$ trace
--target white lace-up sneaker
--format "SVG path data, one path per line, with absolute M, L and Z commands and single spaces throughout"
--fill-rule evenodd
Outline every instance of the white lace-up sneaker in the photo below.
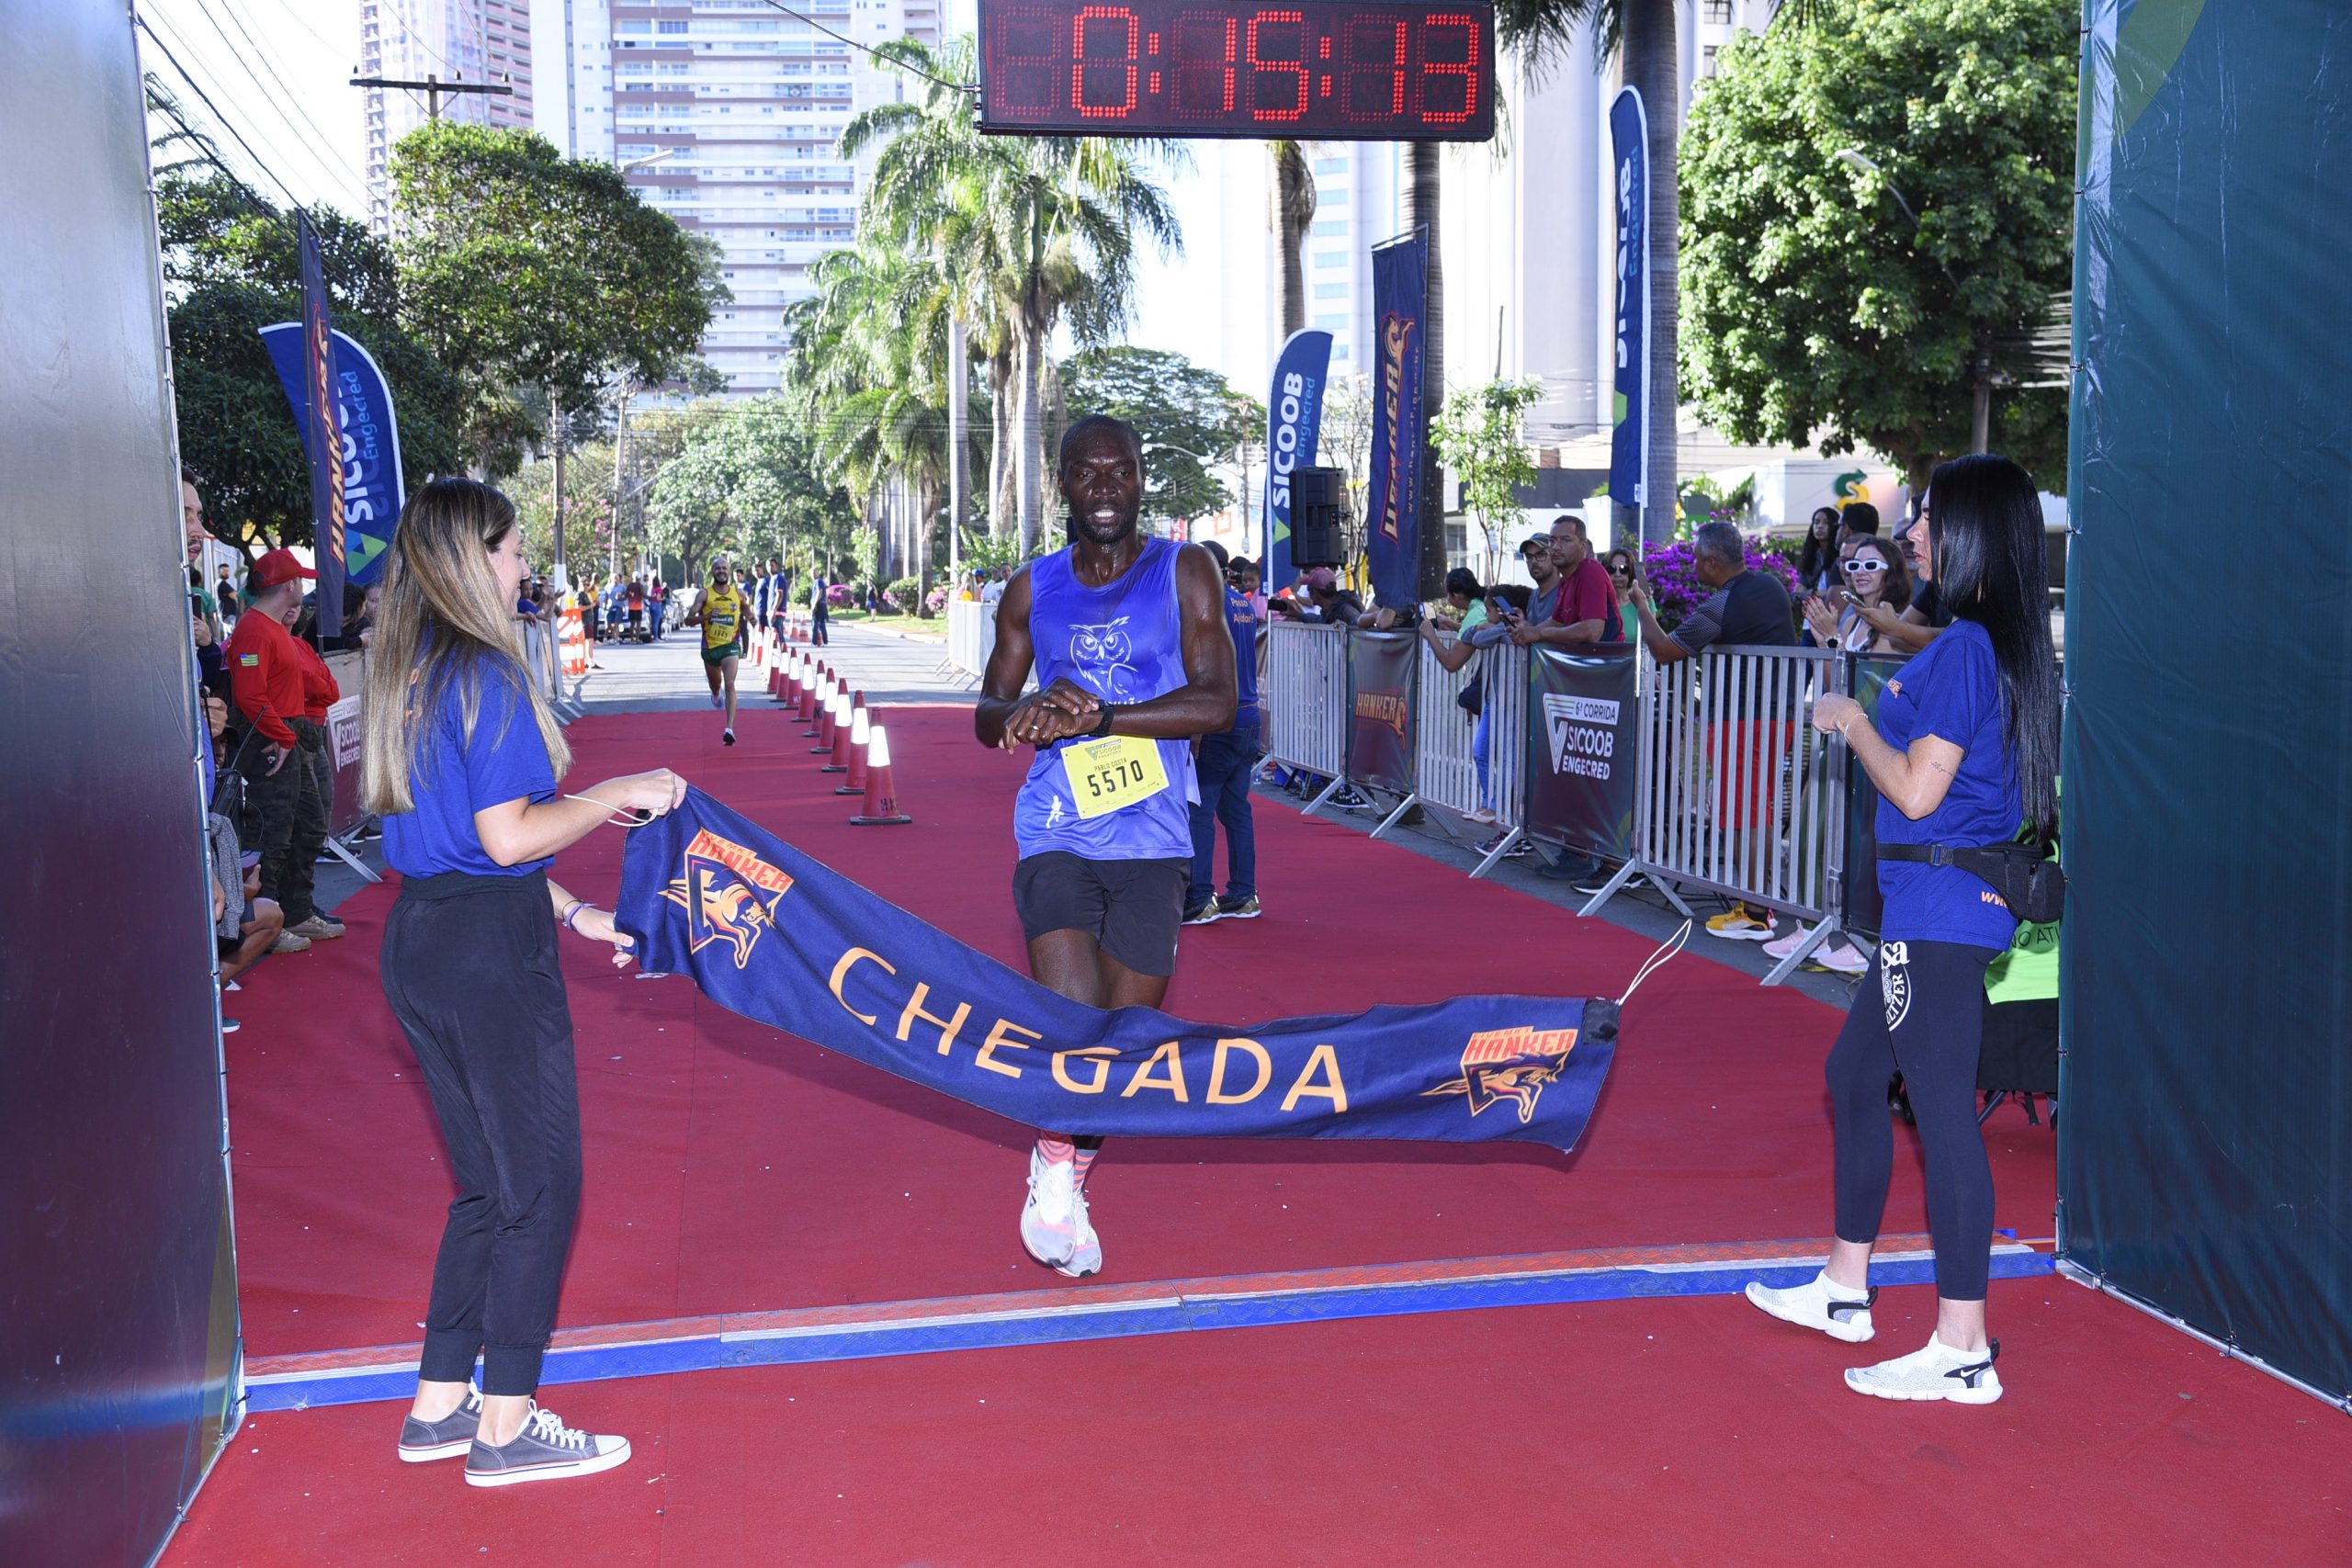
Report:
M 1868 1367 L 1845 1371 L 1846 1385 L 1859 1393 L 1887 1399 L 1908 1401 L 1945 1400 L 1968 1404 L 1989 1404 L 2000 1399 L 2003 1390 L 1994 1366 L 2000 1351 L 1998 1339 L 1990 1340 L 1984 1349 L 1971 1351 L 1954 1349 L 1933 1337 L 1923 1349 Z
M 1874 1286 L 1860 1295 L 1830 1281 L 1825 1270 L 1803 1284 L 1778 1290 L 1754 1281 L 1746 1286 L 1746 1295 L 1751 1303 L 1772 1316 L 1849 1343 L 1866 1342 L 1875 1335 L 1871 1312 L 1878 1290 Z
M 1048 1161 L 1040 1150 L 1032 1147 L 1027 1194 L 1020 1219 L 1020 1234 L 1025 1250 L 1038 1262 L 1068 1272 L 1064 1266 L 1072 1262 L 1084 1220 L 1083 1201 L 1077 1189 L 1073 1161 Z
M 570 1428 L 557 1416 L 534 1402 L 521 1432 L 509 1443 L 495 1448 L 476 1438 L 467 1456 L 465 1477 L 468 1485 L 488 1487 L 590 1474 L 617 1467 L 630 1457 L 631 1448 L 626 1438 L 588 1433 Z
M 1067 1260 L 1056 1266 L 1057 1272 L 1071 1278 L 1084 1278 L 1101 1271 L 1102 1258 L 1100 1240 L 1091 1223 L 1091 1210 L 1084 1186 L 1081 1182 L 1074 1190 L 1074 1239 L 1071 1251 Z

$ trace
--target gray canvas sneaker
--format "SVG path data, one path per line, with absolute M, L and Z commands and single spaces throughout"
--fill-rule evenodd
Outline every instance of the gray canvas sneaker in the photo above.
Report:
M 417 1463 L 463 1456 L 471 1449 L 483 1407 L 479 1391 L 470 1384 L 458 1409 L 437 1422 L 424 1422 L 412 1415 L 404 1417 L 399 1443 L 399 1457 L 402 1462 Z
M 494 1447 L 475 1438 L 468 1454 L 465 1477 L 468 1485 L 487 1487 L 591 1474 L 618 1466 L 630 1457 L 630 1445 L 625 1438 L 576 1431 L 534 1402 L 522 1431 L 509 1444 Z

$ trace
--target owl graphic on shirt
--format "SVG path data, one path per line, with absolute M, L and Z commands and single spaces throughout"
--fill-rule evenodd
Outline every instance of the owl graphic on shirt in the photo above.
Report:
M 1072 626 L 1068 661 L 1085 672 L 1100 694 L 1114 701 L 1130 700 L 1136 677 L 1134 647 L 1125 627 L 1129 617 L 1122 616 L 1106 623 Z

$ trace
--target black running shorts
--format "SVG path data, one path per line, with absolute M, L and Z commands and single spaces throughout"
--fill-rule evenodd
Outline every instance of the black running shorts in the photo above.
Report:
M 1050 931 L 1073 929 L 1092 938 L 1102 951 L 1137 975 L 1171 976 L 1191 866 L 1184 859 L 1093 860 L 1055 850 L 1020 859 L 1013 881 L 1014 902 L 1026 938 L 1032 941 Z

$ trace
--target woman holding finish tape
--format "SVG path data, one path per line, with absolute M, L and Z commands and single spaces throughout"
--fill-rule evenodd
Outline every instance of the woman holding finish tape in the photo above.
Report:
M 405 505 L 390 547 L 369 671 L 363 761 L 364 800 L 382 818 L 385 856 L 404 879 L 382 943 L 384 993 L 411 1043 L 442 1127 L 458 1186 L 435 1266 L 417 1394 L 400 1438 L 399 1459 L 413 1462 L 465 1456 L 468 1484 L 494 1486 L 605 1471 L 629 1458 L 627 1439 L 571 1429 L 533 1398 L 552 1327 L 581 1187 L 581 1140 L 571 1026 L 557 950 L 558 928 L 615 947 L 614 963 L 628 964 L 630 943 L 606 913 L 573 897 L 545 874 L 552 856 L 616 816 L 649 819 L 681 803 L 686 784 L 666 769 L 613 779 L 574 796 L 558 791 L 571 755 L 558 725 L 526 667 L 512 610 L 527 570 L 513 503 L 494 489 L 463 478 L 430 482 Z M 478 1353 L 484 1365 L 479 1392 L 470 1383 Z
M 2042 519 L 2032 479 L 2009 459 L 1980 454 L 1936 468 L 1916 525 L 1918 578 L 1939 586 L 1954 622 L 1886 684 L 1875 722 L 1850 698 L 1826 694 L 1814 703 L 1814 727 L 1842 736 L 1882 795 L 1876 823 L 1883 909 L 1882 943 L 1827 1061 L 1835 1137 L 1836 1235 L 1826 1268 L 1813 1280 L 1786 1289 L 1748 1284 L 1748 1299 L 1770 1314 L 1852 1344 L 1872 1337 L 1868 1267 L 1892 1173 L 1893 1138 L 1885 1095 L 1890 1075 L 1902 1071 L 1922 1138 L 1938 1296 L 1937 1329 L 1924 1348 L 1844 1374 L 1854 1391 L 1889 1399 L 1989 1404 L 2001 1397 L 1996 1341 L 1986 1338 L 1985 1301 L 1994 1208 L 1989 1164 L 1974 1111 L 1988 964 L 2011 943 L 2020 908 L 2051 895 L 2006 869 L 2038 863 L 2039 852 L 2011 857 L 1987 852 L 2017 840 L 2021 823 L 2046 841 L 2056 833 L 2061 693 L 2050 626 Z

